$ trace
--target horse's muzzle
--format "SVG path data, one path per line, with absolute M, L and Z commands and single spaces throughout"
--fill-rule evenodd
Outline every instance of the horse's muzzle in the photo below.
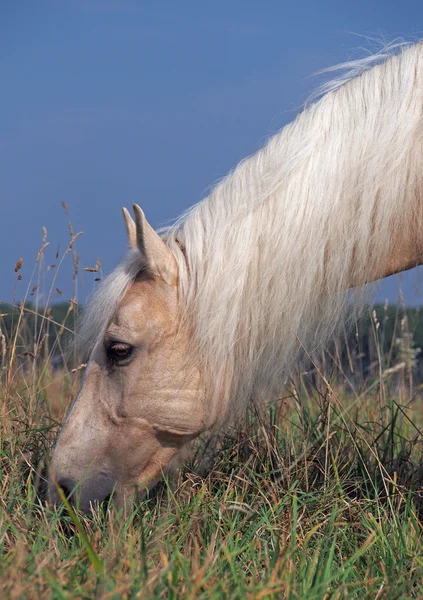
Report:
M 92 477 L 78 481 L 66 476 L 58 475 L 50 479 L 49 490 L 49 503 L 54 506 L 58 506 L 62 503 L 61 492 L 73 507 L 83 512 L 88 513 L 93 509 L 97 509 L 101 504 L 106 503 L 117 496 L 116 491 L 117 483 L 114 477 L 107 474 L 102 474 L 96 478 Z

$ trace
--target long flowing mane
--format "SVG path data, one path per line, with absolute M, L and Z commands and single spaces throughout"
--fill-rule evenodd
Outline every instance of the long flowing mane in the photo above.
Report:
M 375 66 L 370 59 L 349 63 L 350 74 L 328 84 L 326 94 L 270 139 L 262 149 L 242 162 L 214 188 L 211 194 L 179 219 L 163 236 L 177 258 L 180 272 L 180 289 L 184 312 L 192 323 L 197 352 L 206 368 L 215 392 L 215 410 L 222 416 L 228 407 L 237 409 L 252 397 L 270 396 L 281 387 L 304 349 L 311 352 L 324 343 L 351 313 L 351 302 L 363 292 L 349 290 L 352 283 L 369 281 L 376 268 L 386 262 L 394 233 L 412 219 L 422 222 L 422 214 L 416 214 L 416 198 L 421 192 L 423 169 L 422 132 L 423 85 L 423 44 L 398 48 Z M 137 271 L 136 254 L 132 254 L 101 286 L 88 308 L 81 332 L 85 344 L 96 338 Z

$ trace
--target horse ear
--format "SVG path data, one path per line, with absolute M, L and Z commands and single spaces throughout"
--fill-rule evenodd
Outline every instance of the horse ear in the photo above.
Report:
M 177 280 L 177 268 L 175 259 L 172 253 L 160 237 L 148 223 L 142 210 L 137 204 L 133 204 L 135 223 L 125 208 L 124 215 L 125 223 L 127 228 L 130 247 L 137 247 L 141 255 L 147 271 L 153 275 L 161 278 L 167 283 L 171 285 L 175 284 Z
M 128 210 L 123 206 L 122 211 L 123 215 L 128 237 L 128 243 L 130 248 L 136 248 L 137 246 L 136 226 Z

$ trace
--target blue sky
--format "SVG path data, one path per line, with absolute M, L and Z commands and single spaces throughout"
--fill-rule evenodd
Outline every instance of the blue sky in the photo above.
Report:
M 24 295 L 45 225 L 51 245 L 46 251 L 46 262 L 56 263 L 56 249 L 65 250 L 68 237 L 67 220 L 60 202 L 68 203 L 75 231 L 85 231 L 77 244 L 82 266 L 92 266 L 100 255 L 104 271 L 109 272 L 123 254 L 126 242 L 120 214 L 120 206 L 139 202 L 153 226 L 162 226 L 206 195 L 208 189 L 244 157 L 258 149 L 272 133 L 291 120 L 319 80 L 311 76 L 315 71 L 363 54 L 362 48 L 372 47 L 362 36 L 417 39 L 423 30 L 423 4 L 416 1 L 303 1 L 297 3 L 278 1 L 157 2 L 106 0 L 47 0 L 12 2 L 0 2 L 0 74 L 1 78 L 0 175 L 1 210 L 0 263 L 0 300 L 12 300 L 15 277 L 14 266 L 20 255 L 25 259 L 17 295 Z M 407 303 L 420 303 L 420 272 L 415 272 L 383 283 L 378 296 L 396 300 L 400 284 Z M 73 296 L 71 256 L 67 256 L 54 286 L 63 290 L 62 300 Z M 95 285 L 93 274 L 82 274 L 79 293 L 81 302 Z

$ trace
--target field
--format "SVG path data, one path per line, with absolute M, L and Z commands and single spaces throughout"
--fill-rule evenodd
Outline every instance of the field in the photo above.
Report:
M 411 327 L 399 308 L 393 321 L 374 313 L 365 326 L 370 330 L 369 355 L 364 357 L 354 334 L 347 345 L 340 340 L 306 369 L 299 369 L 278 400 L 263 411 L 252 406 L 243 423 L 194 443 L 184 466 L 145 495 L 140 494 L 132 508 L 119 513 L 111 506 L 85 517 L 64 509 L 54 512 L 47 506 L 45 478 L 54 441 L 79 384 L 82 370 L 76 356 L 62 362 L 63 339 L 67 329 L 72 327 L 76 306 L 71 302 L 60 323 L 38 305 L 23 305 L 0 317 L 1 488 L 0 493 L 0 598 L 253 598 L 423 598 L 423 548 L 422 544 L 423 476 L 422 460 L 423 412 L 421 387 L 415 373 L 415 351 Z M 43 268 L 42 252 L 37 258 L 35 276 Z

